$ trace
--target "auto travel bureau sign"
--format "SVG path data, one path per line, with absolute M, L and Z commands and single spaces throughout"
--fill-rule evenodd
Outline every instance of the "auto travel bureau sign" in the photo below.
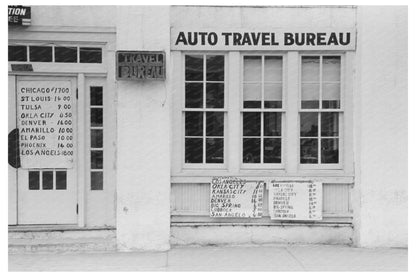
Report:
M 171 50 L 220 51 L 247 51 L 252 50 L 259 51 L 263 50 L 274 51 L 285 50 L 283 51 L 320 50 L 339 50 L 344 51 L 351 50 L 355 50 L 356 44 L 356 30 L 353 28 L 341 29 L 317 28 L 305 30 L 279 29 L 248 29 L 243 28 L 223 29 L 203 29 L 171 28 Z
M 131 80 L 135 81 L 148 80 L 166 80 L 166 60 L 164 51 L 117 51 L 116 55 L 116 80 Z

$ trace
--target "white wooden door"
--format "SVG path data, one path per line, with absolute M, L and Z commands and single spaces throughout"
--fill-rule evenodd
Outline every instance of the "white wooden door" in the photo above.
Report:
M 17 224 L 77 224 L 77 218 L 77 139 L 76 77 L 43 77 L 21 76 L 16 79 L 16 105 L 17 124 L 19 131 L 19 147 L 21 167 L 17 168 L 17 211 Z

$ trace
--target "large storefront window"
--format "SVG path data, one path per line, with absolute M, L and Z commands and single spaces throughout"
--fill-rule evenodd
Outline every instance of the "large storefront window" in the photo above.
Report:
M 339 129 L 339 117 L 341 105 L 341 56 L 302 56 L 301 69 L 301 98 L 300 121 L 300 164 L 335 164 L 339 163 Z
M 282 143 L 282 112 L 283 100 L 282 93 L 283 89 L 282 66 L 282 56 L 244 56 L 243 75 L 243 134 L 242 151 L 243 163 L 248 164 L 277 163 L 281 163 Z
M 224 125 L 225 107 L 224 102 L 225 98 L 224 87 L 224 55 L 185 55 L 185 106 L 184 110 L 185 124 L 185 163 L 190 164 L 220 164 L 224 163 Z

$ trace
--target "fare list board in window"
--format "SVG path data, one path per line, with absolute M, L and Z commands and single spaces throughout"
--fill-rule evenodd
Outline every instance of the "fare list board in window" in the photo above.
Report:
M 74 156 L 73 96 L 70 81 L 32 81 L 19 81 L 17 92 L 18 103 L 17 107 L 18 113 L 18 118 L 17 123 L 19 131 L 19 138 L 20 154 L 22 168 L 72 168 Z
M 272 220 L 295 220 L 304 221 L 313 220 L 322 220 L 322 183 L 316 182 L 293 182 L 271 181 L 269 184 L 269 212 Z
M 262 214 L 264 182 L 260 181 L 248 181 L 233 177 L 214 177 L 211 183 L 210 212 L 210 217 L 224 217 L 247 218 L 258 218 L 262 217 Z

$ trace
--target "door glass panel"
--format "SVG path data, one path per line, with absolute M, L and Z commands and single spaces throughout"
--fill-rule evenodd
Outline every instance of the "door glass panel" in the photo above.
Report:
M 45 190 L 52 190 L 53 188 L 53 171 L 43 171 L 42 174 L 42 189 Z
M 40 176 L 39 171 L 29 171 L 29 190 L 39 190 L 40 188 Z
M 91 169 L 102 169 L 103 167 L 103 151 L 91 151 Z
M 67 188 L 67 172 L 65 171 L 56 171 L 56 190 L 66 190 Z
M 91 172 L 91 190 L 103 190 L 103 172 L 99 171 L 101 172 Z

